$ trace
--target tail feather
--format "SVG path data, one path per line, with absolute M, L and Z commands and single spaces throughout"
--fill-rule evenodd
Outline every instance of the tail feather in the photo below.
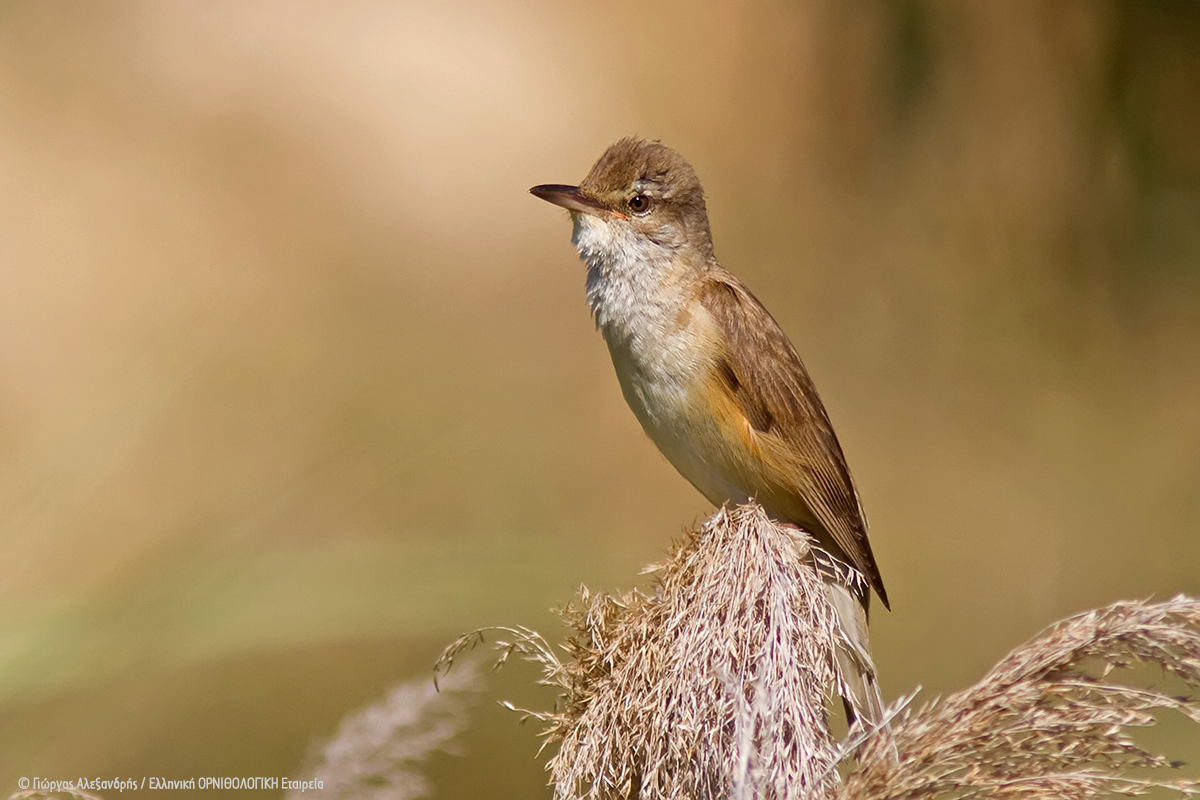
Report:
M 855 592 L 840 581 L 830 580 L 826 585 L 827 595 L 840 623 L 840 634 L 835 650 L 839 682 L 838 691 L 842 698 L 850 724 L 860 719 L 865 726 L 876 725 L 882 721 L 884 707 L 870 650 L 866 609 Z

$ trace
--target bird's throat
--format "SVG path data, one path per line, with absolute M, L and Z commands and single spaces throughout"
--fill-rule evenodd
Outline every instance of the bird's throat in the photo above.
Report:
M 680 281 L 689 268 L 677 258 L 676 253 L 633 231 L 628 225 L 583 214 L 573 213 L 574 222 L 573 241 L 587 270 L 586 283 L 587 298 L 597 325 L 607 337 L 636 338 L 647 328 L 659 329 L 677 310 L 684 298 L 678 290 Z

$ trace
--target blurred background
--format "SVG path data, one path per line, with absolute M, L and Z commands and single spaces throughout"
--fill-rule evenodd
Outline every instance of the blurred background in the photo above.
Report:
M 772 309 L 812 371 L 856 475 L 894 610 L 873 615 L 874 652 L 889 699 L 923 685 L 926 698 L 968 686 L 1006 652 L 1058 618 L 1121 599 L 1200 591 L 1200 5 L 1184 0 L 1085 0 L 649 3 L 285 1 L 80 4 L 8 1 L 0 9 L 0 794 L 15 791 L 17 777 L 293 775 L 311 743 L 396 681 L 427 673 L 441 648 L 460 632 L 489 624 L 529 624 L 556 640 L 563 630 L 551 612 L 584 584 L 598 591 L 638 585 L 638 570 L 712 509 L 649 444 L 622 400 L 604 345 L 590 322 L 566 214 L 525 193 L 535 183 L 579 181 L 607 144 L 629 133 L 664 139 L 693 161 L 708 193 L 718 256 Z M 492 681 L 473 714 L 464 756 L 438 756 L 430 767 L 439 797 L 547 797 L 534 729 L 490 701 L 552 702 L 529 689 L 533 669 L 512 665 Z M 1177 757 L 1200 757 L 1200 737 L 1158 734 Z

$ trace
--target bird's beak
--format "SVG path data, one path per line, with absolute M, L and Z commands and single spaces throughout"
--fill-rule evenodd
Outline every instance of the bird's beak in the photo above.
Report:
M 546 201 L 572 211 L 580 212 L 596 216 L 611 214 L 620 217 L 624 216 L 612 211 L 594 200 L 580 193 L 579 187 L 575 186 L 548 184 L 535 186 L 529 190 L 531 194 Z

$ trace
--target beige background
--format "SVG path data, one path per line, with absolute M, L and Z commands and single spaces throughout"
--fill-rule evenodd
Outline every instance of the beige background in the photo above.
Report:
M 624 588 L 708 507 L 647 442 L 624 404 L 586 309 L 566 215 L 525 194 L 533 183 L 578 181 L 608 143 L 631 132 L 661 138 L 691 158 L 707 188 L 718 256 L 760 295 L 799 347 L 821 390 L 863 494 L 894 612 L 874 616 L 874 649 L 889 698 L 922 686 L 927 697 L 968 685 L 1006 651 L 1057 618 L 1118 599 L 1200 592 L 1200 18 L 1189 3 L 1003 2 L 500 3 L 474 0 L 422 3 L 351 2 L 5 3 L 0 9 L 0 794 L 16 790 L 16 777 L 293 775 L 311 739 L 395 681 L 426 672 L 441 646 L 462 630 L 499 622 L 559 631 L 549 613 L 578 587 Z M 465 760 L 438 756 L 431 768 L 442 797 L 530 797 L 544 791 L 533 731 L 487 701 L 475 711 Z M 494 680 L 486 696 L 548 703 L 527 691 L 533 672 L 516 667 Z M 1200 760 L 1200 737 L 1160 731 L 1175 756 Z

